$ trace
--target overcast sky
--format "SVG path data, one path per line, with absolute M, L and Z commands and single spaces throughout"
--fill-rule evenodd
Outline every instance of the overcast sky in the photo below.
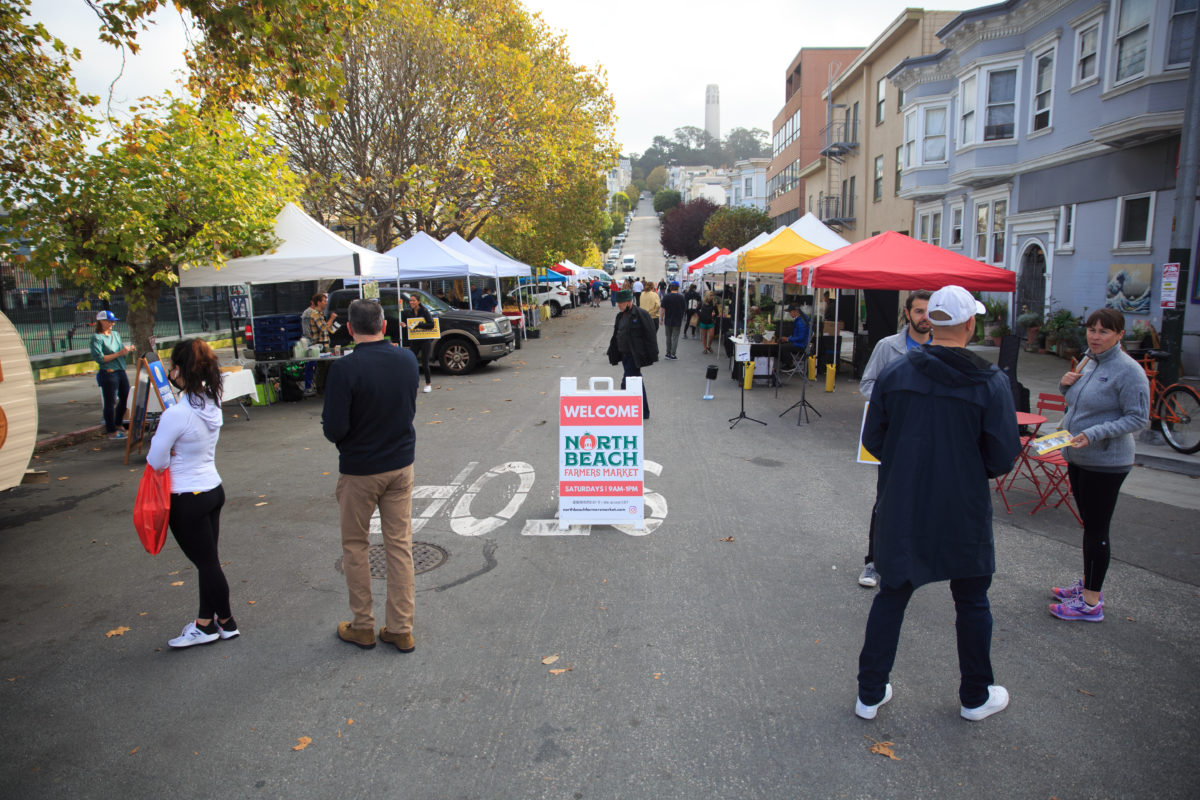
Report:
M 670 135 L 675 128 L 687 125 L 704 127 L 705 85 L 715 82 L 720 88 L 722 136 L 735 127 L 770 129 L 772 120 L 783 105 L 784 72 L 800 47 L 865 47 L 910 4 L 897 0 L 854 0 L 830 5 L 829 0 L 753 0 L 744 4 L 727 0 L 607 0 L 601 4 L 568 0 L 522 0 L 529 9 L 541 14 L 549 26 L 566 34 L 572 61 L 586 67 L 603 66 L 616 104 L 616 137 L 624 153 L 646 150 L 655 135 Z M 156 25 L 137 39 L 143 51 L 128 61 L 114 93 L 120 107 L 139 97 L 171 89 L 183 68 L 182 51 L 188 46 L 183 23 L 170 4 L 155 17 Z M 122 72 L 119 53 L 96 39 L 95 17 L 81 0 L 33 0 L 33 15 L 56 34 L 85 53 L 76 77 L 81 89 L 107 98 L 109 84 Z

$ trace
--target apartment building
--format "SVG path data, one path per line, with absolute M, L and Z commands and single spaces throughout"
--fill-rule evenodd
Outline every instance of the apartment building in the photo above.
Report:
M 802 48 L 788 67 L 784 83 L 784 105 L 772 123 L 772 157 L 766 173 L 766 210 L 777 227 L 789 224 L 804 214 L 805 183 L 801 174 L 803 166 L 817 159 L 823 144 L 821 133 L 826 123 L 826 105 L 820 93 L 827 88 L 834 77 L 857 57 L 863 48 Z
M 1140 319 L 1160 325 L 1162 266 L 1168 259 L 1183 114 L 1187 94 L 1199 91 L 1188 69 L 1197 15 L 1195 0 L 1014 0 L 961 13 L 937 32 L 945 48 L 936 54 L 907 60 L 891 71 L 889 78 L 905 97 L 900 198 L 916 204 L 909 221 L 919 238 L 1017 272 L 1018 291 L 1009 316 L 1063 306 L 1079 314 L 1108 305 L 1124 311 L 1129 327 Z M 1196 369 L 1195 336 L 1185 338 L 1184 358 Z M 1195 330 L 1200 316 L 1189 303 L 1184 328 Z
M 899 195 L 899 161 L 904 141 L 904 96 L 888 79 L 888 74 L 900 62 L 944 49 L 935 33 L 958 15 L 956 11 L 930 11 L 909 7 L 888 24 L 880 35 L 837 75 L 822 95 L 828 121 L 822 131 L 820 157 L 801 166 L 805 189 L 804 211 L 810 211 L 852 243 L 889 229 L 909 233 L 912 219 L 911 201 Z

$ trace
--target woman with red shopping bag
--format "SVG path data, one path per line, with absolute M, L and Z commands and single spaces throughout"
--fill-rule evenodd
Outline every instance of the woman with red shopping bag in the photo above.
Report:
M 199 613 L 168 646 L 182 648 L 237 637 L 239 633 L 230 608 L 229 587 L 218 557 L 219 517 L 225 499 L 220 477 L 215 468 L 215 449 L 223 419 L 220 405 L 222 385 L 217 356 L 207 343 L 198 338 L 180 341 L 173 350 L 168 378 L 182 393 L 178 402 L 163 412 L 147 456 L 147 463 L 157 471 L 169 468 L 171 476 L 169 526 L 180 548 L 197 568 L 199 579 Z

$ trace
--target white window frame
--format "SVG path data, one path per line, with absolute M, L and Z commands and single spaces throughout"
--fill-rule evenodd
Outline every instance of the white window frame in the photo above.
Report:
M 1141 193 L 1122 196 L 1117 198 L 1116 215 L 1116 223 L 1114 227 L 1113 251 L 1144 251 L 1149 252 L 1153 246 L 1154 220 L 1155 216 L 1156 192 Z M 1139 241 L 1121 241 L 1124 224 L 1125 209 L 1129 201 L 1142 198 L 1149 198 L 1146 226 L 1146 239 Z
M 964 216 L 964 206 L 961 204 L 956 204 L 951 206 L 949 210 L 950 224 L 950 237 L 946 247 L 954 249 L 962 249 L 964 246 L 963 234 Z M 957 242 L 955 239 L 957 233 Z
M 1120 17 L 1124 3 L 1137 0 L 1112 0 L 1112 11 L 1111 40 L 1109 46 L 1109 86 L 1114 87 L 1126 84 L 1148 76 L 1150 72 L 1154 45 L 1153 25 L 1157 3 L 1150 0 L 1150 11 L 1143 23 L 1122 31 Z M 1122 42 L 1136 35 L 1141 31 L 1145 32 L 1145 51 L 1141 67 L 1138 72 L 1119 77 L 1118 73 L 1121 67 L 1119 55 Z
M 1101 45 L 1103 34 L 1103 15 L 1096 17 L 1092 17 L 1075 29 L 1072 70 L 1072 80 L 1071 85 L 1073 89 L 1081 88 L 1092 85 L 1098 82 L 1101 74 L 1101 62 L 1102 50 Z M 1090 31 L 1094 31 L 1094 39 L 1092 50 L 1086 53 L 1083 51 L 1085 35 Z M 1086 76 L 1081 74 L 1082 60 L 1090 56 L 1093 60 L 1091 72 Z
M 1182 17 L 1186 15 L 1194 15 L 1200 12 L 1197 8 L 1178 12 L 1177 7 L 1179 0 L 1171 0 L 1171 5 L 1168 17 L 1167 36 L 1164 45 L 1165 69 L 1189 68 L 1190 64 L 1190 54 L 1182 60 L 1174 62 L 1170 61 L 1171 37 L 1172 32 L 1175 28 L 1177 17 Z M 1195 28 L 1194 16 L 1183 20 L 1182 25 Z M 1193 40 L 1192 47 L 1196 47 L 1197 43 Z
M 1042 135 L 1053 130 L 1053 118 L 1054 90 L 1057 68 L 1057 44 L 1052 46 L 1036 50 L 1032 57 L 1029 125 L 1028 129 L 1030 134 Z M 1038 79 L 1040 71 L 1040 63 L 1043 58 L 1049 58 L 1049 75 L 1047 88 L 1044 93 L 1038 91 Z M 1045 112 L 1047 123 L 1041 128 L 1036 127 L 1038 114 Z M 1044 109 L 1038 109 L 1039 97 L 1043 94 L 1047 95 L 1047 103 Z
M 876 108 L 876 125 L 880 124 L 885 120 L 886 106 L 886 91 L 887 79 L 884 77 L 878 80 L 877 85 Z
M 1074 247 L 1077 219 L 1077 204 L 1060 205 L 1056 239 L 1056 252 L 1072 252 Z
M 977 122 L 978 90 L 979 78 L 978 74 L 973 74 L 962 79 L 959 84 L 959 96 L 957 120 L 958 124 L 958 144 L 959 148 L 977 144 L 976 132 Z
M 949 158 L 950 144 L 949 136 L 950 120 L 950 111 L 947 103 L 934 105 L 920 106 L 921 113 L 919 117 L 921 147 L 919 152 L 921 164 L 945 164 Z M 926 160 L 927 149 L 930 139 L 941 137 L 944 141 L 942 158 L 935 160 Z M 931 134 L 927 132 L 930 111 L 941 111 L 943 115 L 943 131 L 939 134 Z
M 980 98 L 983 111 L 983 118 L 978 130 L 983 134 L 980 138 L 980 142 L 1006 142 L 1015 140 L 1019 121 L 1018 114 L 1021 106 L 1020 89 L 1020 82 L 1021 78 L 1019 64 L 1010 64 L 981 70 L 981 77 L 987 80 L 980 80 Z M 1012 136 L 1003 137 L 987 138 L 987 118 L 989 110 L 994 106 L 999 107 L 1011 105 L 1013 110 L 1012 129 Z M 990 86 L 990 78 L 994 73 L 1013 71 L 1013 95 L 1011 99 L 1002 103 L 992 103 L 988 90 Z
M 936 246 L 941 246 L 943 227 L 943 210 L 941 204 L 918 210 L 916 223 L 917 239 Z
M 1010 214 L 1011 200 L 1008 190 L 1006 190 L 999 193 L 990 193 L 972 198 L 972 257 L 980 261 L 997 266 L 1004 266 L 1008 241 L 1007 232 L 1007 222 Z M 995 217 L 996 203 L 1004 203 L 1004 224 L 997 231 Z M 981 207 L 986 209 L 985 231 L 981 234 L 977 228 L 978 212 Z M 984 238 L 984 253 L 979 252 L 979 238 L 982 234 Z M 997 248 L 1000 252 L 996 253 Z
M 903 132 L 904 164 L 905 169 L 917 166 L 917 157 L 916 144 L 918 139 L 917 131 L 918 112 L 914 109 L 906 113 L 904 117 Z
M 873 173 L 873 202 L 879 202 L 883 199 L 884 167 L 884 155 L 879 155 L 874 158 Z

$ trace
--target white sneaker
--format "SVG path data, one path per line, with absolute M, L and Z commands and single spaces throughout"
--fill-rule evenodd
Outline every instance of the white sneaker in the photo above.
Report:
M 424 393 L 429 393 L 432 391 L 431 386 L 430 384 L 425 384 L 423 390 Z
M 873 588 L 878 586 L 879 579 L 879 575 L 873 562 L 869 562 L 864 567 L 858 579 L 859 585 L 864 587 Z
M 198 628 L 193 620 L 186 625 L 179 636 L 168 641 L 169 647 L 176 648 L 186 648 L 194 645 L 207 644 L 216 641 L 219 637 L 219 633 L 206 633 Z
M 979 721 L 1006 708 L 1009 702 L 1009 695 L 1005 687 L 997 685 L 988 686 L 989 698 L 982 706 L 974 708 L 961 707 L 961 716 L 965 719 L 973 721 Z
M 218 628 L 218 635 L 223 640 L 234 638 L 240 635 L 240 631 L 237 629 L 236 624 L 230 629 L 225 628 L 220 622 L 215 620 Z
M 879 703 L 869 706 L 864 704 L 861 700 L 856 698 L 855 714 L 863 719 L 872 720 L 876 717 L 879 707 L 889 702 L 892 698 L 893 694 L 891 684 L 887 683 L 885 689 L 885 694 L 883 698 Z

